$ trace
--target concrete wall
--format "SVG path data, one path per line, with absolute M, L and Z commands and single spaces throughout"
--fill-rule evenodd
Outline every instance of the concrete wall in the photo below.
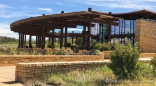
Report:
M 53 62 L 68 61 L 91 61 L 102 60 L 104 59 L 103 54 L 99 55 L 0 55 L 0 65 L 3 64 L 1 65 L 7 64 L 5 65 L 10 64 L 14 64 L 24 62 L 28 63 L 29 62 Z
M 25 83 L 28 81 L 33 81 L 43 79 L 43 77 L 47 76 L 53 73 L 64 73 L 69 72 L 74 70 L 79 71 L 96 68 L 99 67 L 103 66 L 107 63 L 109 62 L 107 61 L 77 61 L 73 62 L 51 62 L 47 63 L 49 62 L 41 63 L 42 62 L 38 63 L 22 63 L 16 64 L 15 80 L 15 81 Z
M 156 53 L 156 22 L 149 21 L 147 20 L 140 19 L 136 20 L 136 25 L 135 38 L 135 42 L 138 42 L 139 44 L 139 49 L 140 49 L 142 53 Z

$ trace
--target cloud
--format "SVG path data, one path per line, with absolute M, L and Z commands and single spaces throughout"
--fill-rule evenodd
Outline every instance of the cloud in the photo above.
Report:
M 55 3 L 58 5 L 65 5 L 63 3 L 57 2 Z
M 69 2 L 72 2 L 68 0 L 69 1 L 65 1 L 69 3 L 55 2 L 51 2 L 54 4 L 62 6 L 71 7 L 76 6 L 76 4 L 72 3 Z
M 37 14 L 35 13 L 36 14 L 31 13 L 35 11 L 22 11 L 24 10 L 20 11 L 14 11 L 14 7 L 13 7 L 6 5 L 0 4 L 0 18 L 13 18 L 27 16 L 25 17 L 30 16 L 28 17 L 33 16 L 38 16 L 42 14 Z
M 20 12 L 15 11 L 5 10 L 0 10 L 0 18 L 13 18 L 27 16 L 25 17 L 36 16 L 40 16 L 42 14 L 33 14 L 29 12 L 25 11 L 18 11 Z
M 0 4 L 0 9 L 9 8 L 11 8 L 11 6 L 7 6 L 7 5 Z
M 139 0 L 88 0 L 84 2 L 82 2 L 88 5 L 95 6 L 104 7 L 115 8 L 119 8 L 134 9 L 152 9 L 150 10 L 155 9 L 156 9 L 155 3 L 156 5 L 156 0 L 143 0 L 145 1 Z
M 14 33 L 14 32 L 10 30 L 10 24 L 4 23 L 0 23 L 0 36 L 4 36 L 11 37 L 18 38 L 18 37 L 17 33 Z
M 52 9 L 48 8 L 38 8 L 38 10 L 47 11 L 48 12 L 52 12 Z

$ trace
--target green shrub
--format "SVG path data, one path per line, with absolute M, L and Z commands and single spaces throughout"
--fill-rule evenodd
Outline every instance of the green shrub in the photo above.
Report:
M 150 64 L 150 62 L 140 62 L 140 76 L 143 78 L 149 79 L 149 80 L 153 78 L 152 69 L 152 68 Z
M 110 57 L 111 62 L 110 66 L 113 71 L 114 74 L 118 76 L 118 79 L 133 79 L 131 80 L 138 78 L 139 74 L 140 67 L 139 64 L 139 56 L 138 43 L 136 43 L 135 42 L 134 47 L 132 47 L 131 42 L 126 39 L 126 46 L 122 44 L 118 43 L 115 43 L 113 52 L 111 54 L 111 59 Z
M 48 42 L 47 46 L 45 47 L 49 48 L 52 48 L 52 46 L 51 42 Z
M 156 56 L 154 56 L 152 60 L 150 62 L 151 66 L 152 64 L 153 72 L 153 76 L 156 77 Z
M 54 77 L 50 77 L 47 82 L 47 84 L 52 85 L 58 86 L 59 85 L 65 85 L 65 81 L 61 80 L 63 79 L 57 76 L 52 76 Z
M 105 42 L 103 43 L 96 43 L 94 47 L 94 49 L 96 49 L 102 51 L 111 50 L 111 43 L 107 43 Z
M 95 45 L 97 44 L 96 40 L 92 40 L 91 43 L 91 47 L 90 45 L 91 49 L 95 49 Z
M 56 49 L 51 52 L 52 55 L 69 55 L 67 54 L 74 52 L 69 48 L 66 49 L 64 48 L 60 49 Z

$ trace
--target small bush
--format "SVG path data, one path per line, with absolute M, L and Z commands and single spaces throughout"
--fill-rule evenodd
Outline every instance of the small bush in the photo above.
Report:
M 156 56 L 154 56 L 152 60 L 150 62 L 151 66 L 152 64 L 153 72 L 153 76 L 156 77 Z
M 63 79 L 57 76 L 53 76 L 55 77 L 50 77 L 47 82 L 47 84 L 52 85 L 57 85 L 55 86 L 61 85 L 65 85 L 65 81 L 61 80 Z
M 152 69 L 152 68 L 149 62 L 141 62 L 139 63 L 140 67 L 140 74 L 141 78 L 145 78 L 150 80 L 151 79 L 153 78 Z
M 74 52 L 69 48 L 66 49 L 64 48 L 60 49 L 56 49 L 51 52 L 52 55 L 69 55 L 67 54 Z
M 114 50 L 111 54 L 111 59 L 110 57 L 111 62 L 110 66 L 113 71 L 114 74 L 118 76 L 118 79 L 132 79 L 132 80 L 136 78 L 138 78 L 139 74 L 140 67 L 139 64 L 139 56 L 138 43 L 136 43 L 135 42 L 134 47 L 132 47 L 131 42 L 126 39 L 126 46 L 122 44 L 118 43 L 115 43 Z
M 94 45 L 94 49 L 96 49 L 102 51 L 111 50 L 111 43 L 107 43 L 105 42 L 103 43 L 97 43 Z
M 46 47 L 48 48 L 52 48 L 52 43 L 50 42 L 49 41 Z
M 97 44 L 96 40 L 92 40 L 91 43 L 91 47 L 90 45 L 91 49 L 95 49 L 95 45 Z

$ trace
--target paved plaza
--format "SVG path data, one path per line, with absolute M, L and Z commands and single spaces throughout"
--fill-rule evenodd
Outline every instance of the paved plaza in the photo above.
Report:
M 24 86 L 22 84 L 18 83 L 15 82 L 15 66 L 2 66 L 4 67 L 0 67 L 0 86 Z

